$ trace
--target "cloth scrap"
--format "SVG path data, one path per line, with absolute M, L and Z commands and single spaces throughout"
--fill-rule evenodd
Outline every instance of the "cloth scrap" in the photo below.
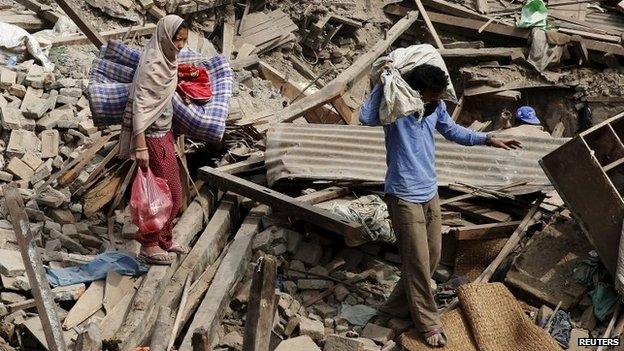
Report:
M 392 243 L 396 241 L 396 237 L 392 228 L 387 205 L 381 197 L 377 195 L 367 195 L 352 201 L 347 204 L 334 203 L 330 209 L 330 211 L 346 219 L 359 223 L 363 225 L 366 236 L 362 238 L 361 243 L 377 241 Z
M 107 251 L 97 256 L 90 262 L 84 265 L 57 269 L 46 269 L 46 276 L 49 282 L 52 287 L 64 286 L 81 283 L 85 283 L 103 279 L 105 279 L 107 273 L 113 271 L 123 275 L 139 276 L 147 272 L 149 268 L 142 264 L 133 257 L 125 253 L 117 251 Z

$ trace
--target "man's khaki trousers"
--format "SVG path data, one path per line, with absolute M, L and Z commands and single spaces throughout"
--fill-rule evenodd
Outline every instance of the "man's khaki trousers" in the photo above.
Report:
M 434 198 L 424 203 L 411 203 L 390 195 L 385 196 L 397 241 L 402 261 L 402 273 L 401 278 L 382 309 L 382 311 L 395 315 L 405 317 L 411 316 L 416 328 L 424 333 L 440 326 L 439 316 L 430 283 L 431 277 L 440 260 L 441 246 L 441 214 L 439 198 L 437 193 Z

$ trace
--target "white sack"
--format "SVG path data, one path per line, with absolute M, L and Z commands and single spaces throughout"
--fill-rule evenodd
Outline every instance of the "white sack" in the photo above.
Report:
M 428 44 L 422 44 L 394 50 L 389 55 L 378 58 L 373 64 L 371 73 L 372 79 L 375 84 L 379 83 L 383 84 L 383 96 L 380 107 L 379 114 L 380 120 L 382 124 L 386 125 L 394 122 L 397 118 L 409 115 L 414 114 L 418 117 L 422 117 L 424 105 L 418 92 L 413 90 L 402 77 L 402 75 L 412 70 L 416 67 L 425 64 L 436 66 L 444 71 L 450 77 L 448 70 L 439 52 L 432 46 Z M 447 87 L 442 96 L 443 99 L 453 101 L 457 100 L 450 78 Z M 392 61 L 392 68 L 388 69 L 383 69 L 383 67 L 388 61 Z
M 20 55 L 27 51 L 31 56 L 39 60 L 46 69 L 52 70 L 54 66 L 43 52 L 39 44 L 35 38 L 22 28 L 11 24 L 0 22 L 0 33 L 3 33 L 0 37 L 0 50 L 10 52 L 16 55 Z

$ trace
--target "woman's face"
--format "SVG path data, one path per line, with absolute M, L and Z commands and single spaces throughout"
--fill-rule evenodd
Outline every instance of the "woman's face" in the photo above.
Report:
M 186 44 L 188 39 L 188 29 L 186 28 L 180 28 L 182 29 L 178 30 L 174 38 L 173 37 L 173 42 L 176 47 L 178 50 L 182 50 Z

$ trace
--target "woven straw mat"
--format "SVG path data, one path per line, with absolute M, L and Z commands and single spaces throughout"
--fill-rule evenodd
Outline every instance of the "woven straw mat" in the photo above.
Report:
M 454 274 L 458 276 L 466 276 L 469 281 L 474 281 L 497 256 L 507 241 L 506 237 L 501 239 L 483 240 L 472 240 L 462 241 L 458 247 L 458 251 L 455 265 Z
M 449 340 L 449 345 L 443 348 L 430 348 L 423 342 L 420 334 L 413 331 L 404 333 L 400 338 L 401 346 L 410 351 L 433 350 L 456 351 L 560 351 L 561 349 L 554 340 L 544 331 L 538 327 L 525 315 L 516 299 L 503 284 L 499 283 L 464 284 L 457 290 L 461 308 L 448 312 L 442 316 L 442 323 Z

